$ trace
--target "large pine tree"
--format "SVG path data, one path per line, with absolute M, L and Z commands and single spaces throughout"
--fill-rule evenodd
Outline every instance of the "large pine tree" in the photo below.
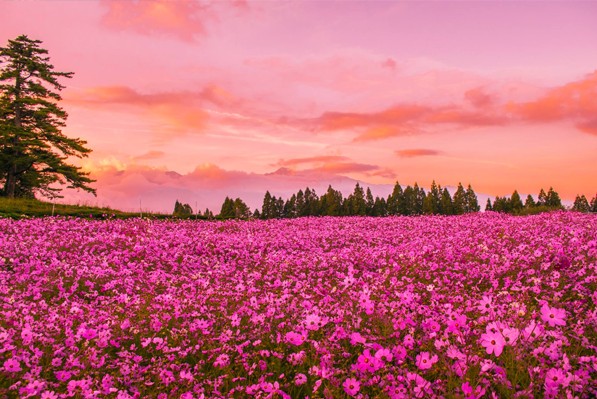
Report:
M 3 185 L 1 194 L 8 197 L 34 197 L 36 193 L 49 197 L 58 197 L 61 190 L 56 184 L 66 184 L 68 188 L 82 189 L 95 194 L 95 190 L 88 185 L 94 181 L 78 167 L 67 163 L 69 157 L 85 157 L 91 150 L 85 147 L 86 142 L 77 138 L 69 138 L 60 131 L 65 125 L 67 114 L 57 103 L 62 99 L 58 93 L 64 86 L 59 83 L 59 78 L 72 78 L 73 72 L 56 72 L 49 62 L 48 51 L 40 47 L 41 42 L 22 35 L 13 40 L 9 40 L 6 47 L 0 47 L 0 181 Z

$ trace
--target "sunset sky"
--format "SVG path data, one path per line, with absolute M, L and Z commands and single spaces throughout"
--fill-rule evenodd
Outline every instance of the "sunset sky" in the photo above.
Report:
M 21 34 L 43 41 L 57 70 L 75 72 L 74 78 L 65 82 L 63 107 L 70 113 L 65 134 L 86 139 L 93 153 L 81 163 L 97 181 L 98 197 L 68 192 L 66 199 L 130 210 L 140 206 L 153 211 L 172 211 L 175 199 L 218 211 L 225 195 L 241 196 L 253 207 L 258 206 L 265 190 L 283 196 L 309 185 L 321 195 L 329 183 L 347 193 L 357 180 L 372 186 L 374 194 L 386 195 L 395 181 L 428 187 L 433 179 L 444 186 L 470 183 L 479 194 L 510 195 L 515 188 L 526 195 L 553 186 L 565 200 L 572 200 L 577 193 L 595 196 L 597 185 L 597 2 L 540 2 L 244 1 L 4 1 L 0 2 L 0 44 Z

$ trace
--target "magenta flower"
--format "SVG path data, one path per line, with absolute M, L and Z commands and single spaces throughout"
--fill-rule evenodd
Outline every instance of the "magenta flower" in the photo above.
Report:
M 546 373 L 545 380 L 545 384 L 546 388 L 553 388 L 551 389 L 557 388 L 561 385 L 567 384 L 569 379 L 568 379 L 566 374 L 563 370 L 559 369 L 552 368 Z
M 551 327 L 558 326 L 563 326 L 567 323 L 565 321 L 566 313 L 564 309 L 559 309 L 551 307 L 546 304 L 544 304 L 541 309 L 541 319 L 545 322 Z
M 500 332 L 490 333 L 486 333 L 481 336 L 481 344 L 485 347 L 488 354 L 494 353 L 498 357 L 502 352 L 506 342 Z
M 416 357 L 416 366 L 421 370 L 426 370 L 431 368 L 438 360 L 438 356 L 436 355 L 430 356 L 430 352 L 420 352 Z
M 357 394 L 357 393 L 360 389 L 360 384 L 356 379 L 352 378 L 347 378 L 343 384 L 344 390 L 348 395 L 353 396 Z
M 86 328 L 81 335 L 84 339 L 89 340 L 94 339 L 97 335 L 97 331 L 94 329 L 90 328 Z
M 4 366 L 4 370 L 8 372 L 17 372 L 21 371 L 20 363 L 17 359 L 13 358 L 9 358 L 11 359 L 6 360 L 3 365 Z
M 307 382 L 307 378 L 305 374 L 300 373 L 295 376 L 295 384 L 296 386 L 300 386 Z
M 285 340 L 289 343 L 298 346 L 304 343 L 306 337 L 302 334 L 297 333 L 292 331 L 289 331 L 285 336 Z
M 220 355 L 219 355 L 214 363 L 214 366 L 218 367 L 223 368 L 229 365 L 230 361 L 230 359 L 228 355 L 226 354 L 222 354 Z
M 478 308 L 482 313 L 487 313 L 493 307 L 492 302 L 492 297 L 490 296 L 483 296 L 483 299 L 481 300 L 479 305 Z

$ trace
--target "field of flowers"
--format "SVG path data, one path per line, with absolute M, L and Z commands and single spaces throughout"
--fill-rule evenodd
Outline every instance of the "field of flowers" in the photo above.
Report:
M 408 398 L 421 397 L 466 398 L 597 397 L 597 216 L 562 212 L 528 217 L 482 214 L 454 217 L 328 218 L 236 222 L 52 219 L 0 220 L 0 397 L 65 398 Z

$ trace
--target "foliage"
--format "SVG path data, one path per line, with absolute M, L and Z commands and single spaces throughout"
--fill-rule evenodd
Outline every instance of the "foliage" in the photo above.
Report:
M 58 79 L 73 77 L 71 72 L 56 72 L 49 62 L 48 51 L 40 47 L 41 41 L 29 39 L 26 35 L 22 35 L 13 40 L 9 40 L 6 47 L 0 47 L 0 182 L 4 184 L 1 194 L 11 198 L 18 197 L 33 198 L 37 193 L 50 198 L 60 197 L 58 184 L 66 184 L 68 188 L 80 189 L 95 194 L 95 190 L 88 185 L 94 181 L 79 167 L 67 163 L 69 157 L 85 157 L 91 150 L 85 147 L 86 142 L 77 138 L 70 138 L 64 135 L 61 130 L 65 125 L 67 114 L 57 103 L 62 99 L 58 92 L 64 88 Z
M 185 217 L 189 217 L 193 215 L 193 211 L 190 205 L 181 203 L 177 200 L 176 200 L 173 213 L 173 216 L 185 218 Z

